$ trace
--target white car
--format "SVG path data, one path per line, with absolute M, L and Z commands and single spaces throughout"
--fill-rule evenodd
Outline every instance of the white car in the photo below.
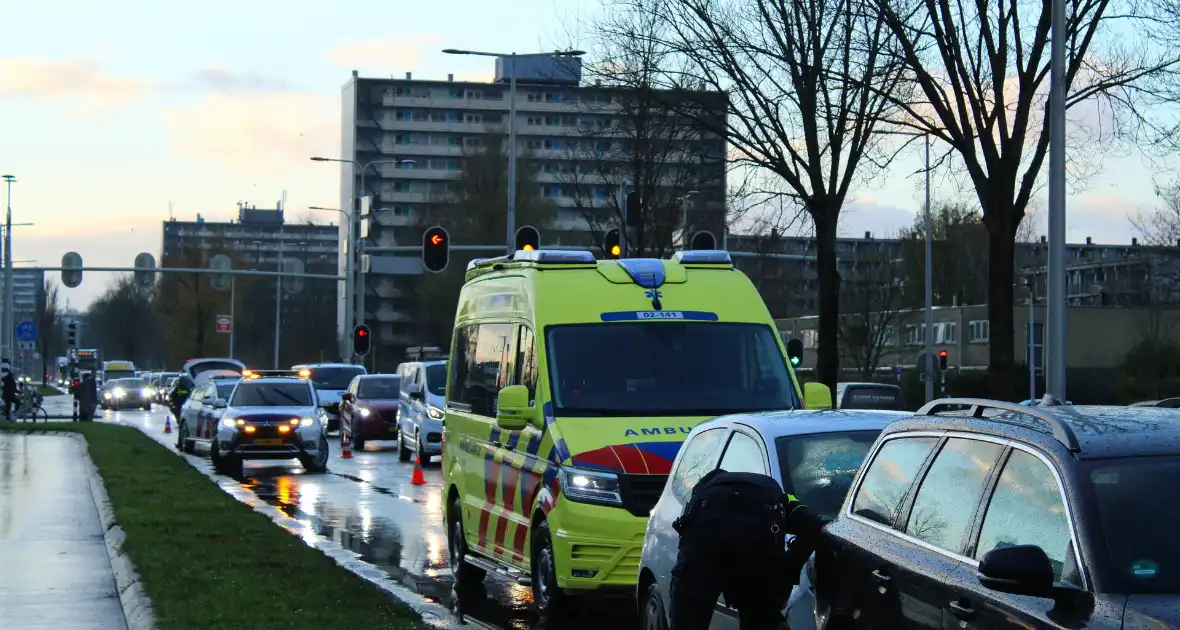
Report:
M 702 423 L 691 432 L 680 449 L 665 487 L 649 518 L 641 556 L 637 595 L 643 629 L 669 630 L 671 572 L 677 560 L 679 537 L 671 523 L 681 515 L 696 481 L 718 467 L 727 471 L 769 474 L 787 491 L 822 517 L 835 517 L 863 460 L 879 434 L 890 422 L 913 415 L 905 412 L 870 410 L 800 410 L 724 416 Z M 783 611 L 792 630 L 814 629 L 814 599 L 804 570 Z M 736 611 L 725 605 L 723 596 L 716 605 L 710 630 L 736 630 L 739 626 Z

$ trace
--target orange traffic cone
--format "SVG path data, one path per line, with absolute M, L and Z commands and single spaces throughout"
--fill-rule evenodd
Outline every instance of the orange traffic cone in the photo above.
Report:
M 341 459 L 351 459 L 353 458 L 351 445 L 352 441 L 352 437 L 350 434 L 347 440 L 342 440 L 342 450 Z
M 171 414 L 166 415 L 166 424 L 163 431 L 166 435 L 172 433 L 172 430 L 170 422 Z
M 415 463 L 410 483 L 413 485 L 425 485 L 426 481 L 424 478 L 420 457 L 415 458 Z

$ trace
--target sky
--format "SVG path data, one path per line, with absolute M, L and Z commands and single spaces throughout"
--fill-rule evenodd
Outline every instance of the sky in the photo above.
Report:
M 312 155 L 337 156 L 340 150 L 340 89 L 355 68 L 364 76 L 404 76 L 489 80 L 494 60 L 443 55 L 442 47 L 528 52 L 564 46 L 579 17 L 597 6 L 596 0 L 451 0 L 445 3 L 342 0 L 328 4 L 306 0 L 207 1 L 191 6 L 138 0 L 111 0 L 105 3 L 59 0 L 51 3 L 20 2 L 6 9 L 0 25 L 0 171 L 18 178 L 11 191 L 14 222 L 35 225 L 13 227 L 14 257 L 19 266 L 59 266 L 62 253 L 76 251 L 93 266 L 130 266 L 139 251 L 159 255 L 162 223 L 166 218 L 224 220 L 235 218 L 239 200 L 270 208 L 285 194 L 290 218 L 313 215 L 325 223 L 337 221 L 336 214 L 309 213 L 307 206 L 337 206 L 339 168 L 308 160 Z M 1067 227 L 1069 239 L 1126 244 L 1135 233 L 1127 218 L 1157 205 L 1153 184 L 1160 176 L 1137 154 L 1105 159 L 1084 187 L 1070 192 Z M 858 186 L 842 219 L 842 234 L 889 236 L 910 223 L 922 200 L 920 153 L 907 150 L 888 172 Z M 105 289 L 110 274 L 91 273 L 77 289 L 64 291 L 71 307 L 82 308 Z M 972 198 L 944 177 L 935 176 L 934 199 Z M 1041 233 L 1046 213 L 1038 213 Z

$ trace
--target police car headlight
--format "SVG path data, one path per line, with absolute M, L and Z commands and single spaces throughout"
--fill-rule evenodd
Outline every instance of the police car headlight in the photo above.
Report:
M 570 467 L 563 467 L 561 472 L 562 476 L 561 492 L 570 500 L 581 502 L 621 504 L 620 483 L 617 474 L 586 470 Z
M 241 419 L 237 418 L 227 417 L 228 418 L 223 418 L 221 422 L 222 426 L 229 428 L 235 428 L 244 425 L 245 421 Z
M 304 417 L 300 419 L 300 424 L 303 426 L 310 426 L 315 423 L 315 419 L 310 417 Z
M 431 405 L 427 410 L 428 416 L 433 419 L 438 420 L 444 419 L 444 412 L 440 409 Z

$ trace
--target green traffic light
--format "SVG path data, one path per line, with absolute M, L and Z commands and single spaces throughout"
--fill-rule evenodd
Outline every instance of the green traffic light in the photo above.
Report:
M 798 366 L 801 362 L 801 358 L 797 357 L 791 357 L 790 360 L 793 367 Z

